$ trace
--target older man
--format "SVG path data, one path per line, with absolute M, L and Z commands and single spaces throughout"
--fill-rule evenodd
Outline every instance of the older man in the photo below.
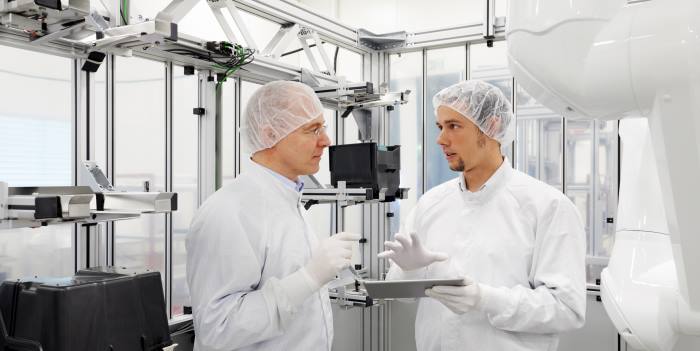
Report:
M 252 161 L 247 169 L 233 181 L 215 193 L 203 204 L 193 220 L 187 240 L 187 274 L 194 314 L 195 336 L 195 351 L 261 350 L 330 350 L 333 336 L 331 306 L 325 285 L 350 263 L 353 241 L 360 240 L 357 234 L 341 233 L 319 241 L 308 224 L 300 201 L 302 186 L 299 176 L 317 173 L 323 150 L 331 143 L 325 131 L 322 105 L 311 88 L 300 83 L 279 81 L 266 84 L 254 93 L 247 105 L 243 134 L 252 153 Z
M 583 326 L 585 316 L 585 235 L 582 223 L 575 207 L 563 193 L 512 168 L 510 162 L 502 156 L 501 148 L 513 140 L 514 123 L 510 103 L 499 89 L 482 81 L 466 81 L 451 86 L 438 93 L 432 101 L 436 111 L 436 124 L 440 131 L 437 142 L 441 147 L 451 170 L 460 172 L 458 177 L 433 188 L 423 195 L 407 220 L 402 234 L 397 234 L 394 241 L 386 242 L 387 251 L 379 255 L 394 261 L 387 279 L 464 277 L 464 286 L 437 286 L 425 291 L 428 297 L 420 300 L 416 322 L 416 341 L 418 350 L 542 351 L 558 349 L 558 333 Z

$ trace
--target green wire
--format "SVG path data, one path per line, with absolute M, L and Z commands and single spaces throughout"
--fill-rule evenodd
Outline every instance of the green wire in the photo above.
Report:
M 128 19 L 127 21 L 128 15 L 128 0 L 122 0 L 121 3 L 121 7 L 120 12 L 124 25 L 128 25 Z

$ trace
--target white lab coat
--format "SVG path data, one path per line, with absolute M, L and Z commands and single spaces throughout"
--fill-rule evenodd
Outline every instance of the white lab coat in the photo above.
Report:
M 195 337 L 195 351 L 266 350 L 330 350 L 333 336 L 333 325 L 331 308 L 327 290 L 323 288 L 309 297 L 298 307 L 293 306 L 279 280 L 297 271 L 307 263 L 318 240 L 305 219 L 305 211 L 300 202 L 301 194 L 285 184 L 261 166 L 252 162 L 245 172 L 211 196 L 201 207 L 193 220 L 186 243 L 187 253 L 187 275 L 194 315 Z
M 451 278 L 466 275 L 481 283 L 481 300 L 476 310 L 461 315 L 455 314 L 435 299 L 420 298 L 415 327 L 416 342 L 418 351 L 448 350 L 539 351 L 558 349 L 558 333 L 581 327 L 585 319 L 586 291 L 585 261 L 586 245 L 584 228 L 577 210 L 568 198 L 559 191 L 512 168 L 507 158 L 502 165 L 479 191 L 474 193 L 467 191 L 462 176 L 437 186 L 423 195 L 405 223 L 404 232 L 415 231 L 429 250 L 449 253 L 449 261 L 434 263 L 427 268 L 405 273 L 397 266 L 391 266 L 387 279 L 434 278 Z

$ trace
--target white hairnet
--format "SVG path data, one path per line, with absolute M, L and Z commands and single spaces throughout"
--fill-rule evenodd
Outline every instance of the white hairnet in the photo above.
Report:
M 475 124 L 484 134 L 497 141 L 503 146 L 510 144 L 514 139 L 514 129 L 512 107 L 510 102 L 500 89 L 488 83 L 478 80 L 469 80 L 452 85 L 438 92 L 433 98 L 433 103 L 437 117 L 437 109 L 441 106 L 449 107 L 456 111 Z
M 308 86 L 299 82 L 283 81 L 274 81 L 261 86 L 249 99 L 245 112 L 242 130 L 242 135 L 251 153 L 272 147 L 296 129 L 312 120 L 322 116 L 323 108 L 320 101 L 313 90 Z

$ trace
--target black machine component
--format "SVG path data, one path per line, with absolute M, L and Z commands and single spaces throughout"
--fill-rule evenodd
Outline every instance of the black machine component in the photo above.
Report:
M 62 10 L 62 7 L 61 0 L 33 0 L 36 5 L 52 9 L 58 10 Z
M 228 56 L 232 56 L 234 49 L 234 45 L 228 42 L 224 41 L 210 41 L 205 43 L 206 49 L 221 55 Z
M 88 57 L 82 66 L 82 70 L 89 72 L 95 73 L 104 60 L 106 54 L 101 52 L 94 51 L 89 53 Z
M 37 279 L 3 282 L 0 286 L 0 346 L 0 350 L 43 351 L 92 351 L 96 350 L 125 351 L 144 351 L 157 350 L 172 345 L 163 294 L 160 274 L 156 272 L 137 273 L 111 267 L 81 270 L 74 277 Z
M 372 189 L 374 199 L 380 198 L 380 190 L 385 189 L 383 202 L 390 202 L 402 197 L 403 190 L 399 188 L 400 182 L 400 146 L 380 146 L 376 143 L 360 143 L 356 144 L 350 144 L 330 146 L 329 153 L 331 183 L 336 188 L 338 181 L 346 181 L 346 188 L 365 188 Z

